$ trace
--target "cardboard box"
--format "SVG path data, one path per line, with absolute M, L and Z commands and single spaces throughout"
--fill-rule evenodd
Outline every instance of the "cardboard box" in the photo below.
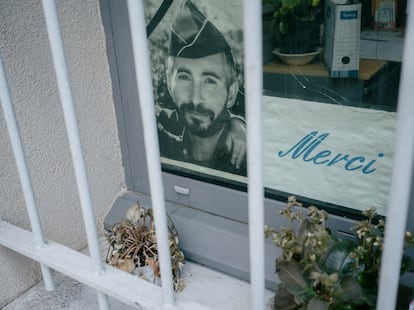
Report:
M 361 9 L 361 4 L 338 4 L 338 1 L 327 0 L 325 10 L 325 31 L 326 35 L 325 39 L 324 58 L 330 77 L 359 77 L 360 41 Z

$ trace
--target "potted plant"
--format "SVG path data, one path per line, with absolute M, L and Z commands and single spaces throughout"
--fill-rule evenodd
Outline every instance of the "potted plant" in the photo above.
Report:
M 320 42 L 320 25 L 323 24 L 323 12 L 324 0 L 263 0 L 263 12 L 266 12 L 264 17 L 271 19 L 276 44 L 279 48 L 279 52 L 283 54 L 303 54 L 315 52 Z
M 356 242 L 343 240 L 333 236 L 325 225 L 328 215 L 326 211 L 309 206 L 307 216 L 302 216 L 302 205 L 296 201 L 295 197 L 291 196 L 288 200 L 287 207 L 280 212 L 288 219 L 289 227 L 283 227 L 277 232 L 265 226 L 265 237 L 271 237 L 274 244 L 282 250 L 281 254 L 276 260 L 276 271 L 281 282 L 276 292 L 274 300 L 274 310 L 301 309 L 324 310 L 331 309 L 375 309 L 385 224 L 382 219 L 376 219 L 375 209 L 369 209 L 363 212 L 367 220 L 358 221 L 352 228 L 356 234 Z M 413 262 L 409 257 L 404 256 L 401 270 L 401 274 L 408 270 L 413 268 Z M 405 238 L 405 246 L 414 246 L 414 239 L 411 233 L 407 232 Z
M 160 277 L 161 277 L 158 258 L 158 249 L 152 209 L 144 209 L 138 204 L 128 209 L 126 217 L 112 227 L 112 230 L 106 233 L 106 238 L 109 244 L 106 260 L 107 263 L 127 272 L 136 274 L 138 276 L 153 283 L 160 284 Z M 179 244 L 178 233 L 171 219 L 168 218 L 169 241 L 170 247 L 172 269 L 174 289 L 180 292 L 184 287 L 184 283 L 180 275 L 184 264 L 184 256 L 178 245 Z

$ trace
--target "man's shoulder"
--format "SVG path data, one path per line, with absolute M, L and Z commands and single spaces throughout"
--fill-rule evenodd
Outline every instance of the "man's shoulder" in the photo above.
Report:
M 238 168 L 233 164 L 231 163 L 231 159 L 232 155 L 229 151 L 225 150 L 220 150 L 222 151 L 218 152 L 214 158 L 214 164 L 216 169 L 235 174 L 245 176 L 247 175 L 247 169 L 246 162 L 244 159 L 242 163 L 241 163 L 239 168 Z
M 214 155 L 213 156 L 214 165 L 216 169 L 222 170 L 231 173 L 246 176 L 247 172 L 246 162 L 244 159 L 239 168 L 232 164 L 231 161 L 232 155 L 232 151 L 227 148 L 225 141 L 229 132 L 229 126 L 227 125 L 220 138 Z

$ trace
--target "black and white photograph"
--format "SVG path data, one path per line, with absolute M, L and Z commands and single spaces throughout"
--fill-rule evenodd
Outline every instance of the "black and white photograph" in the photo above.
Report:
M 244 111 L 243 73 L 242 6 L 241 0 L 223 1 L 208 1 L 184 0 L 182 1 L 146 1 L 147 34 L 151 57 L 153 83 L 160 149 L 162 158 L 209 168 L 238 175 L 246 176 L 246 125 Z

